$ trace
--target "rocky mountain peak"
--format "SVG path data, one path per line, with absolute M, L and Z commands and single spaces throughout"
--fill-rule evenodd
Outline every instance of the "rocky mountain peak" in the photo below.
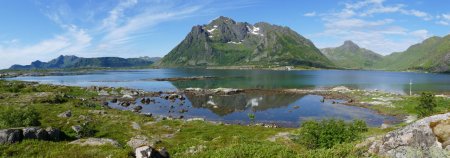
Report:
M 322 52 L 337 65 L 344 68 L 359 69 L 367 68 L 372 66 L 377 62 L 381 60 L 382 60 L 382 56 L 370 50 L 363 48 L 361 48 L 356 44 L 352 41 L 348 40 L 346 40 L 342 46 L 331 48 L 326 48 L 322 49 Z
M 359 49 L 359 46 L 352 41 L 350 40 L 346 40 L 342 46 L 343 47 L 348 48 Z
M 231 23 L 235 24 L 236 22 L 232 19 L 228 17 L 220 16 L 219 17 L 215 19 L 210 23 Z
M 289 28 L 262 22 L 254 24 L 246 22 L 237 22 L 228 17 L 220 16 L 207 24 L 194 26 L 183 41 L 178 45 L 162 59 L 159 65 L 165 67 L 190 66 L 202 66 L 241 65 L 269 65 L 307 65 L 315 67 L 326 67 L 332 64 L 310 41 Z

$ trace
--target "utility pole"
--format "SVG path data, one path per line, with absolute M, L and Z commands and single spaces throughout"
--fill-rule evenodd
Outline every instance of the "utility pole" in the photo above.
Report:
M 412 93 L 412 80 L 410 78 L 410 84 L 409 82 L 410 87 L 410 91 L 409 94 L 411 97 Z

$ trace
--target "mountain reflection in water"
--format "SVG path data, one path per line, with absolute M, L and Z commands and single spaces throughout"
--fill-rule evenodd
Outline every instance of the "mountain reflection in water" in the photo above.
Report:
M 164 99 L 164 97 L 150 97 L 156 101 L 150 104 L 144 104 L 140 103 L 141 98 L 137 98 L 135 106 L 142 106 L 141 113 L 148 113 L 176 118 L 190 118 L 201 117 L 213 121 L 219 121 L 227 123 L 244 124 L 248 124 L 250 121 L 247 114 L 251 113 L 255 114 L 255 122 L 260 123 L 268 123 L 275 124 L 286 127 L 297 127 L 304 121 L 310 119 L 337 118 L 347 120 L 360 119 L 365 120 L 370 126 L 379 126 L 385 121 L 395 121 L 394 117 L 380 115 L 368 109 L 340 104 L 334 104 L 331 102 L 345 102 L 341 100 L 327 100 L 321 103 L 322 96 L 314 95 L 305 95 L 284 93 L 251 92 L 253 93 L 242 93 L 230 95 L 199 95 L 189 94 L 185 95 L 186 100 L 177 99 L 172 101 Z M 111 103 L 110 107 L 126 110 L 132 110 L 134 106 L 127 107 L 123 107 L 117 104 Z

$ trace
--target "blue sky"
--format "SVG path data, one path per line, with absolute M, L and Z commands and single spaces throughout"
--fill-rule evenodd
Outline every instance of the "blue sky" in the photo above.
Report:
M 348 0 L 339 1 L 323 0 L 305 1 L 251 0 L 189 0 L 111 0 L 107 1 L 89 0 L 5 0 L 0 2 L 0 55 L 3 59 L 0 63 L 0 68 L 6 68 L 14 64 L 27 64 L 35 60 L 47 61 L 60 55 L 75 55 L 85 57 L 114 56 L 123 57 L 154 56 L 164 56 L 182 40 L 194 25 L 205 24 L 219 16 L 226 16 L 238 21 L 244 21 L 252 23 L 263 21 L 278 25 L 287 26 L 313 41 L 318 48 L 340 46 L 344 40 L 352 40 L 362 47 L 367 48 L 384 55 L 394 52 L 403 51 L 410 46 L 432 36 L 444 36 L 450 33 L 450 1 L 442 0 L 424 0 L 420 1 L 400 0 L 364 0 L 360 1 Z

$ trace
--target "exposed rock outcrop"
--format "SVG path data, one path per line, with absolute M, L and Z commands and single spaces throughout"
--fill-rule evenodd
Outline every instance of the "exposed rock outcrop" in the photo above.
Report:
M 449 125 L 450 113 L 446 113 L 425 118 L 419 120 L 405 127 L 388 133 L 380 140 L 373 141 L 369 148 L 369 152 L 383 156 L 400 158 L 413 157 L 450 157 L 450 151 L 448 146 L 450 131 Z
M 337 86 L 339 87 L 335 87 L 330 90 L 332 91 L 347 92 L 351 90 L 347 87 L 343 86 Z
M 79 139 L 71 142 L 68 144 L 77 144 L 83 146 L 96 146 L 109 145 L 107 144 L 112 145 L 116 147 L 119 147 L 120 145 L 117 141 L 112 139 L 106 138 L 88 138 L 86 139 Z
M 17 142 L 22 141 L 23 137 L 22 133 L 22 129 L 2 129 L 4 130 L 0 130 L 0 144 L 9 144 Z
M 66 111 L 58 115 L 58 117 L 67 118 L 72 116 L 72 114 L 71 110 L 67 110 L 69 111 Z
M 135 149 L 135 154 L 136 158 L 170 158 L 170 156 L 166 149 L 164 148 L 160 150 L 159 151 L 149 146 L 143 146 Z
M 16 128 L 6 129 L 0 130 L 0 144 L 9 144 L 19 142 L 25 139 L 34 139 L 43 140 L 58 141 L 62 140 L 65 135 L 63 132 L 58 129 L 51 127 L 46 128 L 46 129 L 39 127 L 26 127 L 24 128 Z
M 154 145 L 150 143 L 149 138 L 145 136 L 139 135 L 140 136 L 136 136 L 130 139 L 127 143 L 127 145 L 133 148 L 134 149 L 138 148 L 138 147 L 150 145 Z
M 197 94 L 202 94 L 207 95 L 211 94 L 224 95 L 229 95 L 236 94 L 244 92 L 244 90 L 242 89 L 224 88 L 209 89 L 193 88 L 186 88 L 184 92 L 186 93 Z
M 56 128 L 51 127 L 47 127 L 46 130 L 50 138 L 49 139 L 53 141 L 59 141 L 63 139 L 64 135 L 64 133 L 60 130 Z
M 436 136 L 437 137 L 439 142 L 442 143 L 442 147 L 450 151 L 450 119 L 446 119 L 448 120 L 441 120 L 437 122 L 432 123 L 431 126 L 433 130 L 433 132 Z

